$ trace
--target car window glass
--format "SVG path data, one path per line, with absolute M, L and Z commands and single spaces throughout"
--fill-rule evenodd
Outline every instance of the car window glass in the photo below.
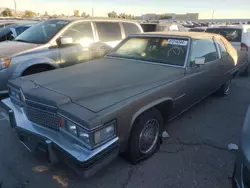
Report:
M 26 26 L 21 26 L 23 27 L 19 27 L 15 29 L 17 34 L 18 35 L 19 35 L 30 27 Z
M 219 48 L 221 55 L 222 59 L 223 58 L 229 55 L 225 46 L 221 39 L 217 38 L 216 37 L 216 42 Z
M 103 42 L 114 41 L 120 40 L 122 39 L 120 26 L 119 23 L 105 22 L 95 22 L 99 38 L 99 40 Z
M 242 29 L 226 28 L 208 28 L 206 31 L 206 32 L 219 34 L 226 38 L 228 41 L 233 42 L 241 42 L 242 34 Z
M 205 39 L 194 39 L 192 43 L 192 50 L 190 58 L 190 65 L 193 66 L 196 58 L 200 58 L 204 57 L 205 59 L 205 63 L 213 61 L 217 59 L 218 59 L 218 55 L 213 39 L 209 38 Z
M 125 36 L 128 36 L 130 34 L 141 33 L 141 31 L 138 26 L 132 23 L 123 23 L 123 27 L 125 32 Z
M 147 61 L 165 64 L 180 66 L 184 66 L 185 61 L 187 52 L 188 40 L 188 39 L 169 38 L 141 37 L 131 37 L 126 40 L 122 45 L 110 53 L 109 56 L 125 58 L 132 59 Z
M 87 22 L 81 22 L 83 23 L 79 23 L 75 24 L 68 29 L 62 36 L 63 37 L 69 37 L 73 39 L 73 43 L 86 43 L 88 41 L 92 41 L 93 43 L 93 32 L 92 28 L 91 23 Z
M 15 38 L 16 41 L 20 41 L 29 43 L 44 44 L 50 41 L 61 29 L 71 21 L 63 20 L 48 20 L 46 21 L 41 22 L 37 24 L 36 24 L 25 31 Z

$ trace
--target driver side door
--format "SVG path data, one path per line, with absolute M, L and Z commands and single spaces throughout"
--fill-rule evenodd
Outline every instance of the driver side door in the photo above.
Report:
M 220 66 L 220 60 L 218 52 L 215 44 L 213 38 L 207 37 L 208 38 L 194 39 L 192 40 L 191 51 L 189 62 L 189 64 L 186 70 L 187 84 L 187 98 L 191 105 L 201 100 L 210 94 L 215 90 L 217 86 L 220 81 L 218 79 L 220 75 L 220 68 L 217 66 Z M 206 62 L 202 65 L 195 65 L 195 58 L 204 58 Z
M 91 22 L 78 22 L 70 27 L 64 32 L 60 38 L 67 38 L 73 41 L 71 42 L 73 43 L 63 45 L 63 44 L 59 46 L 59 50 L 61 59 L 61 63 L 60 65 L 61 67 L 65 67 L 80 63 L 87 61 L 91 59 L 91 55 L 90 50 L 89 48 L 91 44 L 95 42 L 93 28 Z

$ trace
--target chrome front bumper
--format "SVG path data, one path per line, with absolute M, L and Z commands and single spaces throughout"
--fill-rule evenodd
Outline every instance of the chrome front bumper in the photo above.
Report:
M 48 157 L 48 159 L 52 162 L 59 160 L 64 162 L 68 165 L 74 170 L 81 175 L 85 177 L 91 176 L 106 165 L 108 164 L 118 156 L 119 152 L 118 138 L 115 138 L 107 143 L 95 149 L 91 150 L 83 146 L 68 135 L 64 134 L 63 132 L 52 130 L 48 128 L 37 125 L 33 123 L 28 120 L 23 109 L 15 105 L 8 98 L 1 101 L 2 105 L 9 115 L 11 127 L 15 129 L 19 138 L 21 142 L 29 151 L 34 152 L 41 151 L 45 153 Z

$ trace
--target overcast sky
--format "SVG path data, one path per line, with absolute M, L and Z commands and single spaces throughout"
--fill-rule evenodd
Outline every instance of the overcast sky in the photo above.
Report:
M 196 12 L 200 13 L 200 19 L 210 19 L 212 16 L 213 8 L 215 12 L 213 17 L 218 18 L 250 18 L 250 0 L 16 0 L 18 10 L 25 10 L 29 9 L 42 14 L 46 11 L 51 14 L 54 13 L 59 14 L 63 13 L 67 15 L 72 15 L 74 10 L 78 10 L 81 12 L 85 12 L 91 14 L 91 9 L 94 8 L 94 16 L 106 16 L 108 12 L 113 10 L 119 13 L 124 12 L 130 14 L 136 15 L 136 16 L 147 13 L 179 13 Z M 7 7 L 14 8 L 14 0 L 1 0 L 0 7 Z

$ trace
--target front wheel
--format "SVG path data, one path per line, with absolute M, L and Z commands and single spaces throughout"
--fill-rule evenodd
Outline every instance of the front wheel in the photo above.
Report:
M 163 119 L 160 113 L 157 109 L 150 109 L 138 117 L 133 126 L 128 146 L 127 155 L 128 159 L 134 164 L 138 163 L 138 162 L 151 156 L 159 149 L 160 143 L 160 134 L 162 133 L 163 125 Z
M 229 94 L 231 86 L 231 83 L 232 79 L 231 79 L 227 81 L 218 89 L 220 90 L 217 90 L 216 94 L 219 96 L 223 96 L 221 97 L 226 96 Z

